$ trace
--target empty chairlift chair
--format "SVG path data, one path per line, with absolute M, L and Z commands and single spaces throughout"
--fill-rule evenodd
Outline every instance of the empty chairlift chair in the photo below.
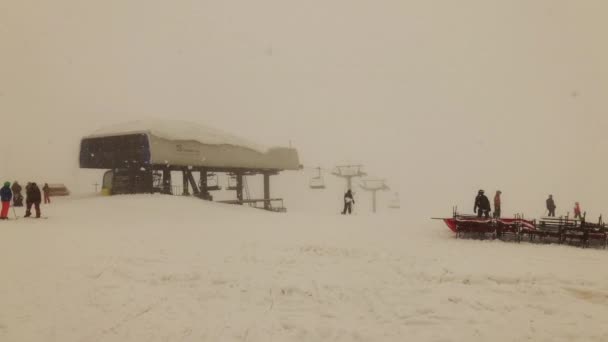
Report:
M 152 174 L 153 192 L 158 192 L 162 193 L 163 191 L 163 173 L 158 171 L 153 171 Z
M 310 179 L 309 187 L 312 189 L 324 189 L 326 188 L 323 179 L 318 177 L 314 177 Z
M 219 184 L 219 177 L 216 173 L 211 173 L 207 175 L 207 190 L 210 191 L 217 191 L 222 190 L 221 186 Z
M 324 189 L 326 188 L 324 180 L 321 173 L 321 167 L 317 168 L 318 172 L 317 176 L 315 176 L 310 179 L 309 186 L 312 189 Z
M 398 209 L 400 208 L 400 204 L 399 193 L 395 193 L 394 197 L 390 200 L 389 204 L 389 208 L 394 209 Z
M 236 175 L 232 174 L 230 174 L 228 178 L 227 186 L 226 189 L 232 191 L 237 190 L 237 179 Z

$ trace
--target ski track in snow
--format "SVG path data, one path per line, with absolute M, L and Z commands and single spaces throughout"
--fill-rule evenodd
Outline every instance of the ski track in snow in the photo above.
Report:
M 298 214 L 277 214 L 204 202 L 195 199 L 158 196 L 121 196 L 112 198 L 61 200 L 42 209 L 51 219 L 0 222 L 0 268 L 4 271 L 0 287 L 0 341 L 447 341 L 608 341 L 608 326 L 604 325 L 608 309 L 608 278 L 604 270 L 608 257 L 608 251 L 549 245 L 534 245 L 486 241 L 456 240 L 438 221 L 407 225 L 399 215 L 357 216 L 328 215 L 315 217 Z

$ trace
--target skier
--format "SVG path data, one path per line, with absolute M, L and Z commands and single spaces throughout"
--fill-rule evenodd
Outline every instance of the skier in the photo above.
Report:
M 549 195 L 549 197 L 546 201 L 546 205 L 548 212 L 548 217 L 555 217 L 555 212 L 556 206 L 554 201 L 552 195 Z
M 3 187 L 0 190 L 0 198 L 1 204 L 0 219 L 3 220 L 7 220 L 8 218 L 8 213 L 10 205 L 10 202 L 12 198 L 12 192 L 10 188 L 10 182 L 5 182 Z
M 345 193 L 344 198 L 344 209 L 342 213 L 344 216 L 348 211 L 348 215 L 352 213 L 352 205 L 355 204 L 354 198 L 351 190 L 350 189 Z
M 493 217 L 496 218 L 500 218 L 501 212 L 501 197 L 500 197 L 502 193 L 500 190 L 497 190 L 494 199 L 494 210 Z
M 31 210 L 32 204 L 35 208 L 36 212 L 36 219 L 41 217 L 40 209 L 41 197 L 41 192 L 39 188 L 35 182 L 27 184 L 26 188 L 26 212 L 25 217 L 31 217 Z
M 42 189 L 43 190 L 44 198 L 44 202 L 45 204 L 49 204 L 51 203 L 50 198 L 50 188 L 48 184 L 49 183 L 45 183 Z
M 23 201 L 22 188 L 20 184 L 16 181 L 12 184 L 11 188 L 13 195 L 13 206 L 16 207 L 23 207 Z
M 574 213 L 574 218 L 582 218 L 580 205 L 579 202 L 575 202 Z
M 489 199 L 485 196 L 484 191 L 485 190 L 479 190 L 478 194 L 475 200 L 474 210 L 477 214 L 478 218 L 482 217 L 483 214 L 486 219 L 490 218 L 489 217 L 489 213 L 491 210 Z

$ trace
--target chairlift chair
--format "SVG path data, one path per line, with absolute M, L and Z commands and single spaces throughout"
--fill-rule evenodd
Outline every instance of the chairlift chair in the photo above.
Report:
M 161 191 L 163 187 L 163 176 L 162 172 L 157 171 L 153 171 L 152 177 L 153 179 L 153 188 L 159 191 Z
M 229 176 L 226 189 L 232 191 L 237 190 L 237 179 L 236 175 L 233 174 L 229 175 Z
M 324 189 L 326 188 L 323 178 L 318 177 L 314 177 L 310 179 L 309 187 L 312 189 Z
M 395 193 L 395 197 L 389 202 L 389 208 L 394 209 L 400 209 L 400 203 L 399 194 L 397 193 Z
M 324 189 L 326 188 L 324 180 L 321 174 L 321 168 L 319 167 L 317 168 L 316 168 L 318 172 L 317 176 L 311 178 L 309 183 L 309 187 L 312 189 Z
M 210 191 L 217 191 L 222 190 L 222 188 L 219 184 L 219 178 L 217 174 L 213 173 L 209 173 L 207 176 L 207 190 Z

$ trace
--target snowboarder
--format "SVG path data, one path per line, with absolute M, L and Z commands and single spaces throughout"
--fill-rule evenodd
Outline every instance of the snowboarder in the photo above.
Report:
M 40 210 L 41 196 L 41 192 L 39 188 L 35 182 L 27 184 L 26 188 L 26 212 L 25 217 L 31 217 L 31 207 L 34 206 L 36 211 L 36 218 L 40 218 L 41 215 Z
M 50 198 L 50 188 L 48 184 L 49 183 L 45 183 L 42 189 L 43 190 L 44 198 L 44 202 L 45 204 L 49 204 L 51 203 Z
M 500 218 L 501 212 L 501 197 L 500 197 L 502 193 L 500 190 L 497 190 L 494 199 L 494 210 L 493 217 L 496 218 Z
M 485 190 L 479 190 L 478 194 L 475 200 L 474 211 L 480 219 L 483 215 L 487 220 L 489 217 L 489 213 L 491 210 L 489 199 L 485 196 L 484 191 Z
M 13 195 L 13 206 L 16 207 L 23 207 L 23 201 L 22 188 L 20 184 L 16 181 L 12 184 L 11 188 Z
M 579 202 L 575 202 L 574 213 L 574 218 L 582 218 L 580 205 Z
M 10 202 L 12 198 L 12 192 L 10 188 L 10 182 L 5 182 L 3 187 L 0 190 L 0 198 L 1 204 L 0 219 L 3 220 L 7 220 L 8 218 L 8 213 L 10 205 Z
M 546 201 L 546 205 L 548 212 L 548 217 L 555 217 L 555 212 L 556 206 L 554 201 L 552 195 L 549 195 L 549 197 Z
M 348 211 L 348 215 L 352 213 L 352 205 L 355 204 L 354 198 L 351 190 L 350 189 L 345 193 L 344 198 L 344 208 L 342 214 L 345 215 Z

